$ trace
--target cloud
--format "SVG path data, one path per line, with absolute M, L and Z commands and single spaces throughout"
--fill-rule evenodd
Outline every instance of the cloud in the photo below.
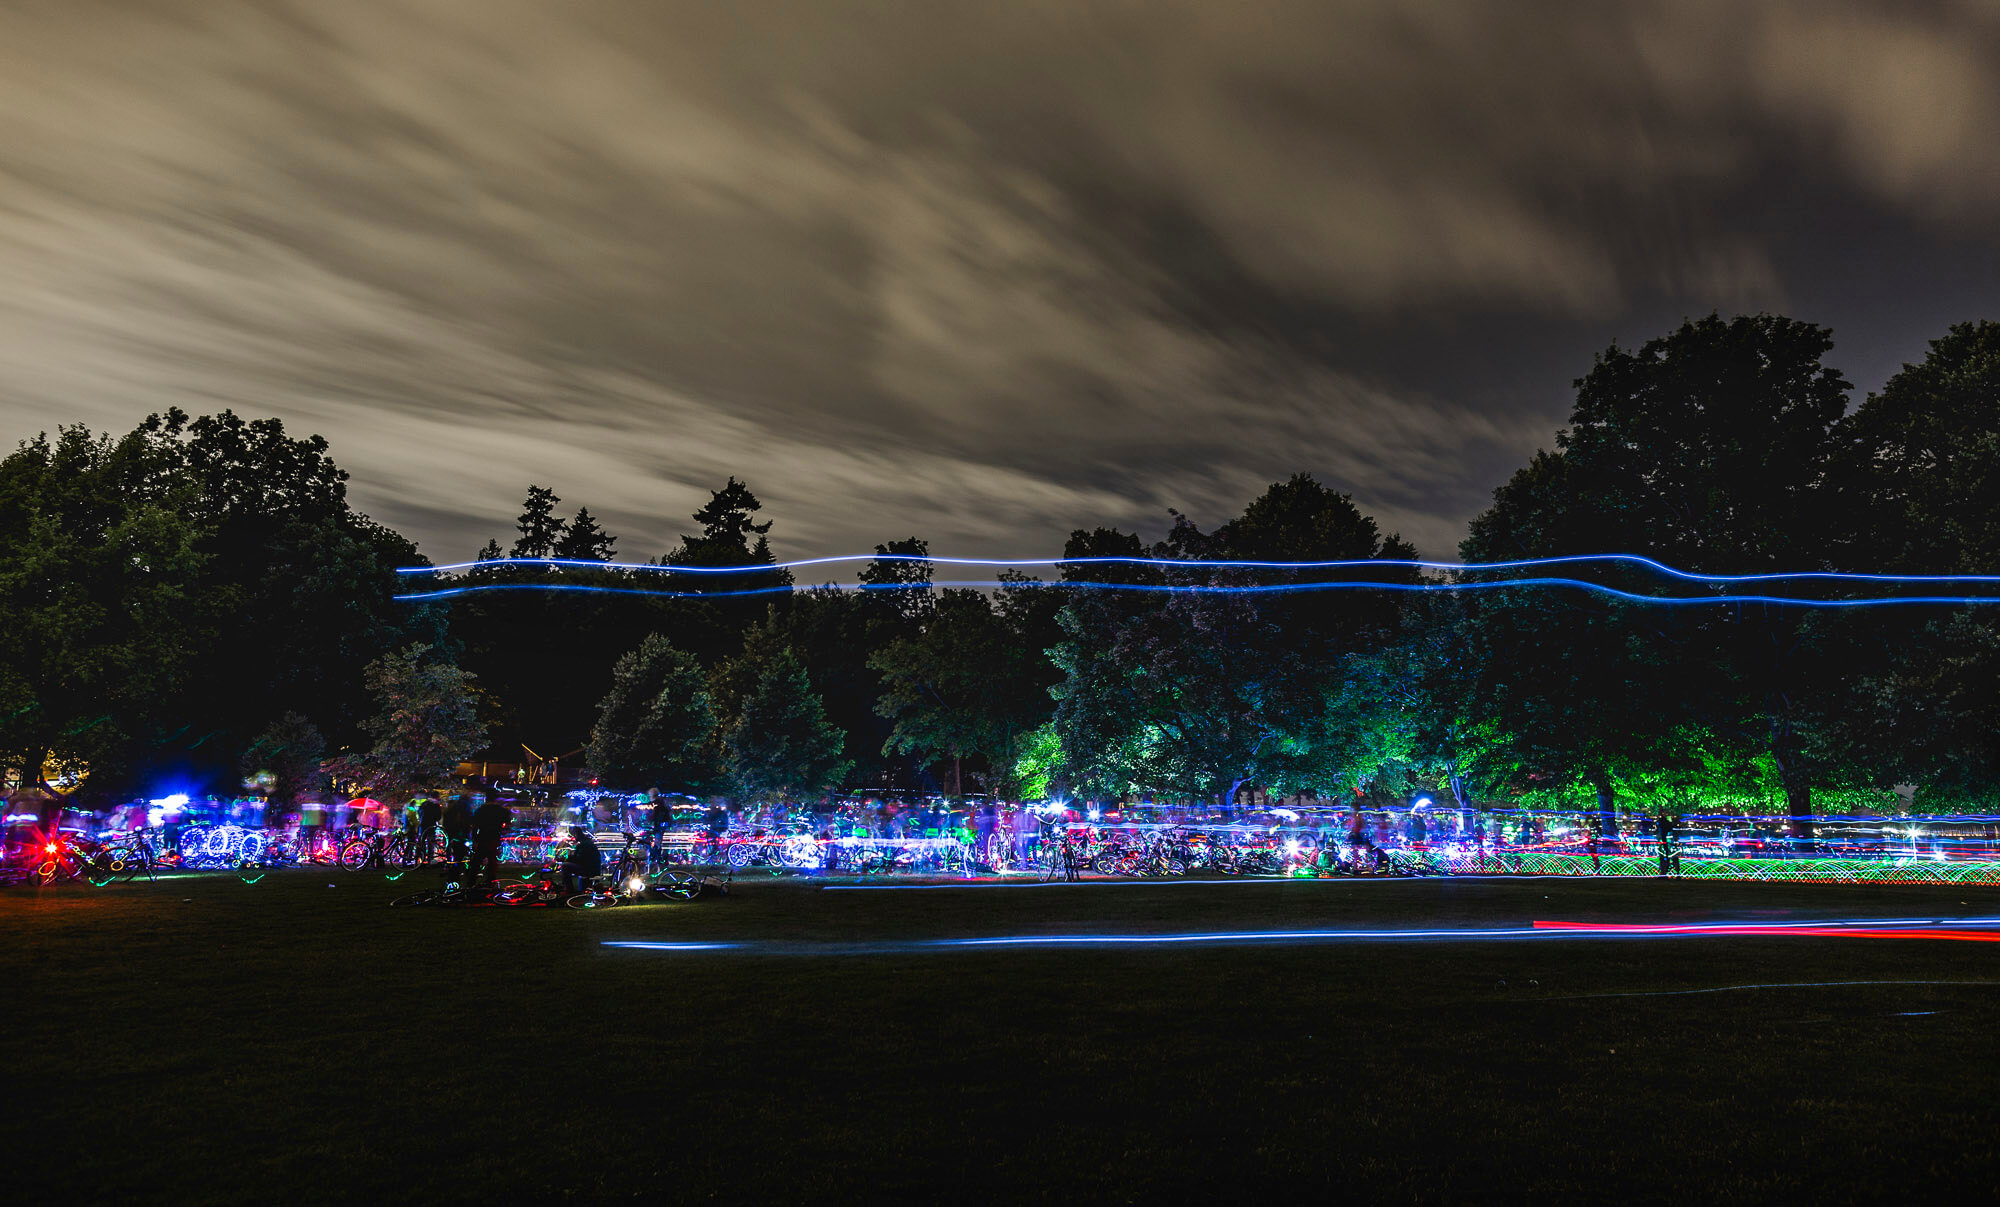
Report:
M 529 480 L 609 518 L 629 555 L 666 549 L 710 487 L 735 473 L 762 494 L 788 552 L 847 550 L 913 532 L 952 552 L 1046 553 L 1070 528 L 1107 522 L 1159 530 L 1168 506 L 1219 522 L 1272 480 L 1312 471 L 1433 552 L 1446 553 L 1496 481 L 1550 435 L 1590 345 L 1642 294 L 1696 310 L 1773 305 L 1787 295 L 1758 184 L 1828 146 L 1839 186 L 1959 232 L 1993 195 L 1994 22 L 1978 7 L 1558 3 L 1538 9 L 1429 3 L 936 3 L 883 14 L 864 3 L 389 0 L 231 5 L 70 3 L 12 7 L 0 26 L 0 208 L 0 435 L 80 420 L 115 429 L 168 405 L 274 414 L 330 437 L 361 505 L 452 559 L 505 532 Z M 1577 356 L 1504 380 L 1481 377 L 1525 326 Z

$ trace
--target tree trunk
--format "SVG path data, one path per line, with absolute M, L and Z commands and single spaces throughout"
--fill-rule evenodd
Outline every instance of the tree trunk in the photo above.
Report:
M 1595 790 L 1600 835 L 1605 838 L 1616 838 L 1618 834 L 1615 793 L 1610 776 L 1606 770 L 1599 768 L 1593 772 L 1591 782 Z
M 1792 839 L 1810 839 L 1814 837 L 1810 783 L 1796 749 L 1797 745 L 1788 724 L 1774 715 L 1771 724 L 1772 734 L 1771 753 L 1778 770 L 1787 805 L 1787 834 Z
M 1460 819 L 1460 827 L 1463 832 L 1469 833 L 1473 830 L 1475 821 L 1473 803 L 1470 799 L 1462 776 L 1454 764 L 1449 767 L 1448 781 Z
M 1786 782 L 1784 787 L 1788 809 L 1788 836 L 1795 839 L 1810 840 L 1817 836 L 1813 820 L 1813 806 L 1810 786 L 1802 782 Z

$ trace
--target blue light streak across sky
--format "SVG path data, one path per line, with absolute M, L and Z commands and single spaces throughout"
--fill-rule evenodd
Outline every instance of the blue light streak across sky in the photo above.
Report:
M 928 586 L 980 589 L 1034 586 L 1060 590 L 1080 589 L 1149 593 L 1247 595 L 1288 594 L 1342 590 L 1366 590 L 1417 593 L 1471 591 L 1541 587 L 1577 590 L 1621 601 L 1651 606 L 1760 605 L 1812 608 L 1851 608 L 1893 605 L 1959 606 L 2000 604 L 2000 596 L 1951 595 L 1879 596 L 1848 599 L 1823 599 L 1757 594 L 1731 594 L 1680 596 L 1648 595 L 1572 578 L 1538 577 L 1488 581 L 1425 583 L 1392 583 L 1361 581 L 1231 585 L 1205 584 L 1182 585 L 1073 582 L 1025 584 L 994 580 L 952 580 L 922 584 L 823 584 L 834 589 L 853 591 L 886 591 L 916 589 Z M 798 589 L 790 585 L 719 591 L 684 591 L 569 583 L 479 583 L 393 596 L 401 602 L 425 602 L 495 591 L 544 591 L 633 596 L 710 599 L 792 594 Z
M 1919 575 L 1824 571 L 1778 572 L 1742 575 L 1704 574 L 1682 570 L 1641 555 L 1618 553 L 1588 554 L 1479 563 L 1397 559 L 1354 559 L 1323 561 L 1212 560 L 1141 557 L 1099 557 L 1028 559 L 1003 559 L 872 553 L 825 556 L 782 562 L 719 567 L 546 558 L 502 558 L 489 560 L 397 568 L 404 575 L 434 574 L 504 566 L 587 569 L 701 575 L 738 574 L 879 561 L 904 561 L 936 564 L 1004 568 L 1121 565 L 1190 569 L 1259 569 L 1299 571 L 1356 568 L 1400 568 L 1475 573 L 1571 564 L 1616 564 L 1636 566 L 1661 575 L 1692 582 L 1729 583 L 1796 580 L 1861 581 L 1908 583 L 2000 583 L 2000 575 Z

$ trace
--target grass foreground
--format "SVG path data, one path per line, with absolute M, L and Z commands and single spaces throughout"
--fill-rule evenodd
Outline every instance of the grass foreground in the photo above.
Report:
M 245 885 L 230 875 L 178 875 L 155 884 L 0 891 L 0 975 L 14 1007 L 3 1050 L 14 1104 L 17 1202 L 223 1203 L 976 1200 L 1166 1200 L 1272 1192 L 1359 1199 L 1803 1201 L 2000 1193 L 2000 943 L 1803 936 L 1038 948 L 924 948 L 916 940 L 1007 935 L 1526 925 L 1535 920 L 1654 922 L 2000 915 L 2000 888 L 1551 879 L 1170 883 L 836 892 L 790 878 L 738 881 L 727 898 L 594 911 L 385 908 L 418 879 L 308 868 Z M 724 950 L 624 950 L 605 940 L 747 944 Z

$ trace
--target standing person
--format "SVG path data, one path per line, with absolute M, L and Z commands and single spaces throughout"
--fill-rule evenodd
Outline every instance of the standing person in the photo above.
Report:
M 419 862 L 429 862 L 433 853 L 438 826 L 442 815 L 441 805 L 435 798 L 425 797 L 417 801 L 416 824 L 416 838 L 412 853 Z
M 1679 870 L 1679 857 L 1674 830 L 1678 819 L 1663 810 L 1656 819 L 1659 868 L 1661 877 L 1677 874 Z
M 703 817 L 703 829 L 707 839 L 707 852 L 705 858 L 707 862 L 721 862 L 722 842 L 729 825 L 729 814 L 718 800 L 712 800 Z
M 318 835 L 326 826 L 327 808 L 316 796 L 300 803 L 300 847 L 304 850 L 311 850 Z
M 495 797 L 481 802 L 471 814 L 472 858 L 469 878 L 475 883 L 485 883 L 496 879 L 502 838 L 513 817 L 513 812 Z
M 653 794 L 653 801 L 649 813 L 651 838 L 650 843 L 652 858 L 656 866 L 664 865 L 665 836 L 672 823 L 672 808 L 667 795 L 656 790 Z
M 980 806 L 975 819 L 975 843 L 978 859 L 983 862 L 992 863 L 993 856 L 992 847 L 993 837 L 998 825 L 998 809 L 992 802 L 988 801 Z
M 472 824 L 472 807 L 466 793 L 454 793 L 443 809 L 440 818 L 441 828 L 447 842 L 448 856 L 453 869 L 462 873 L 466 870 L 469 853 L 468 843 Z

